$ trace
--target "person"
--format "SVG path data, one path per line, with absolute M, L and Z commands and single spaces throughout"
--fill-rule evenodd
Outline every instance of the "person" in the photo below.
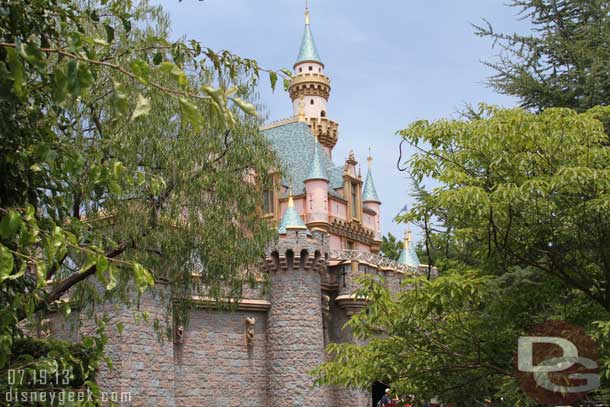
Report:
M 390 407 L 392 404 L 390 397 L 389 398 L 391 390 L 388 388 L 385 390 L 385 394 L 382 397 L 380 401 L 378 402 L 377 407 Z

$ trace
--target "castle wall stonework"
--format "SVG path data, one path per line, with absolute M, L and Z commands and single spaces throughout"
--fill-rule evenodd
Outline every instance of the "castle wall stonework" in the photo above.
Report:
M 242 407 L 259 407 L 268 405 L 267 394 L 268 385 L 267 374 L 267 357 L 266 340 L 267 320 L 265 312 L 238 311 L 228 312 L 200 309 L 196 309 L 191 312 L 188 326 L 185 332 L 183 343 L 174 345 L 176 382 L 175 397 L 177 406 Z M 248 345 L 245 335 L 245 318 L 255 318 L 253 341 Z
M 313 386 L 313 377 L 308 373 L 324 361 L 324 337 L 322 317 L 321 290 L 321 271 L 326 262 L 325 257 L 329 243 L 324 243 L 324 235 L 317 235 L 311 238 L 304 232 L 290 232 L 273 250 L 270 256 L 271 304 L 267 326 L 269 375 L 271 407 L 297 406 L 310 407 L 328 407 L 331 390 Z

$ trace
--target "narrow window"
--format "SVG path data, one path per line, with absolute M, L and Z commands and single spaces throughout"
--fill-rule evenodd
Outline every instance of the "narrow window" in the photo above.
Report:
M 319 72 L 321 73 L 321 68 L 319 68 Z
M 321 113 L 321 117 L 326 117 L 326 115 L 325 111 L 322 110 Z
M 312 71 L 313 69 L 313 67 L 311 66 L 309 66 L 309 71 Z
M 265 190 L 264 192 L 263 190 L 263 210 L 264 214 L 272 214 L 274 211 L 274 200 L 273 191 L 269 190 Z
M 352 216 L 353 218 L 357 218 L 357 184 L 355 183 L 351 183 L 351 201 Z
M 312 98 L 310 101 L 311 106 L 312 105 L 314 104 L 314 100 Z
M 302 72 L 302 67 L 299 67 L 299 72 Z

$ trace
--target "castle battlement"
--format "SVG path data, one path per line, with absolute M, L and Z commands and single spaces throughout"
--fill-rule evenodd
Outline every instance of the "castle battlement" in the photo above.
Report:
M 268 248 L 265 261 L 265 271 L 274 272 L 293 270 L 311 271 L 320 272 L 326 268 L 329 252 L 328 234 L 320 231 L 315 231 L 310 233 L 306 230 L 289 230 L 286 234 L 282 235 L 275 245 Z

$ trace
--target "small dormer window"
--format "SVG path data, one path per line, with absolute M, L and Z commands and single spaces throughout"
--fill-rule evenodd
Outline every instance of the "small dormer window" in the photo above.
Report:
M 313 71 L 313 67 L 311 66 L 309 66 L 309 71 Z
M 322 110 L 321 113 L 321 117 L 326 117 L 326 115 L 325 111 Z
M 312 105 L 314 104 L 314 100 L 312 98 L 310 101 L 311 106 Z

